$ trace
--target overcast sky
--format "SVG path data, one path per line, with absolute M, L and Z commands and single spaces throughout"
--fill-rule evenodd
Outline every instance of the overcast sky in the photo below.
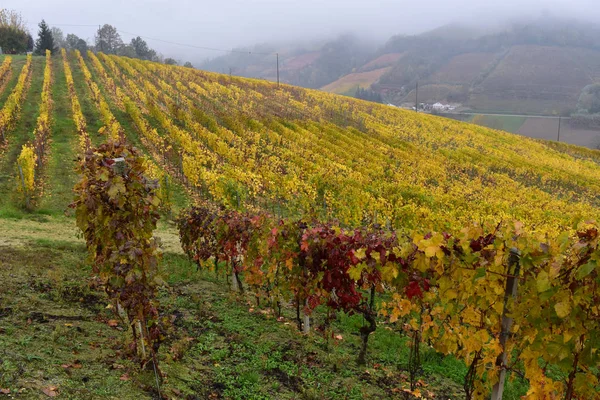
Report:
M 219 1 L 167 0 L 107 0 L 97 1 L 75 0 L 2 0 L 2 7 L 21 11 L 35 37 L 37 23 L 43 18 L 52 26 L 59 26 L 66 33 L 73 33 L 92 42 L 98 24 L 110 23 L 120 29 L 122 37 L 127 43 L 132 36 L 123 32 L 175 42 L 207 47 L 229 49 L 233 47 L 291 39 L 311 40 L 351 32 L 367 37 L 383 40 L 394 34 L 409 34 L 422 32 L 450 22 L 474 21 L 492 24 L 510 18 L 538 17 L 544 12 L 559 16 L 568 16 L 600 19 L 600 4 L 595 0 L 430 0 L 423 1 L 389 0 L 223 0 Z M 222 53 L 176 46 L 147 39 L 148 44 L 165 55 L 184 58 L 186 53 L 193 59 L 218 56 Z M 94 26 L 64 26 L 63 24 Z

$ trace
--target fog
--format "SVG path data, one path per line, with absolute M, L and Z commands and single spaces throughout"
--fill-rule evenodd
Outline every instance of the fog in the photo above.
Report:
M 167 0 L 108 0 L 93 2 L 77 0 L 4 0 L 2 7 L 20 11 L 35 37 L 38 22 L 43 18 L 51 25 L 61 28 L 65 34 L 74 33 L 92 43 L 98 25 L 108 23 L 118 28 L 124 41 L 128 42 L 135 34 L 144 37 L 150 46 L 165 55 L 182 59 L 196 59 L 223 55 L 221 51 L 188 47 L 165 42 L 172 42 L 216 49 L 226 49 L 266 42 L 307 41 L 333 37 L 343 33 L 354 33 L 361 38 L 383 42 L 392 35 L 420 33 L 450 23 L 465 23 L 482 27 L 498 26 L 508 20 L 534 18 L 547 15 L 578 18 L 593 22 L 589 19 L 600 16 L 600 6 L 596 0 L 506 0 L 502 1 L 462 0 L 395 1 L 387 0 L 240 0 L 218 1 Z

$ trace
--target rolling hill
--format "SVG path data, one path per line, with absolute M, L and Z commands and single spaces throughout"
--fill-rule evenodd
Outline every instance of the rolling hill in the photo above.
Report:
M 396 226 L 414 226 L 418 224 L 447 229 L 455 223 L 504 217 L 519 219 L 529 224 L 552 230 L 570 226 L 578 215 L 595 213 L 600 205 L 600 157 L 597 152 L 550 142 L 541 142 L 464 123 L 287 85 L 280 86 L 266 81 L 232 77 L 180 67 L 168 67 L 144 61 L 90 53 L 87 59 L 70 57 L 79 98 L 91 108 L 85 115 L 92 127 L 107 126 L 100 131 L 113 136 L 124 135 L 151 155 L 157 168 L 188 192 L 237 208 L 285 208 L 293 216 L 311 211 L 335 218 L 348 225 L 356 225 L 367 219 L 378 218 Z M 4 177 L 0 186 L 3 206 L 14 205 L 14 168 L 21 146 L 32 137 L 27 124 L 7 137 L 1 165 Z M 36 88 L 41 78 L 43 60 L 34 57 L 32 85 Z M 38 104 L 36 91 L 32 91 L 26 101 L 25 111 L 35 115 Z M 59 182 L 56 189 L 43 174 L 38 177 L 45 190 L 69 193 Z M 57 81 L 54 101 L 60 104 L 68 103 L 67 93 Z M 22 60 L 12 64 L 13 76 L 3 95 L 12 91 Z M 95 128 L 89 132 L 92 144 L 99 140 Z M 56 165 L 55 153 L 51 151 L 49 165 Z M 74 150 L 69 144 L 60 151 Z M 40 200 L 43 205 L 47 200 L 43 195 Z
M 381 45 L 361 46 L 356 39 L 343 38 L 307 49 L 296 46 L 295 54 L 285 55 L 282 68 L 282 80 L 293 84 L 352 96 L 357 88 L 370 89 L 383 95 L 384 101 L 399 105 L 414 103 L 416 81 L 420 83 L 420 102 L 460 103 L 464 109 L 485 112 L 555 115 L 565 115 L 575 110 L 578 98 L 585 86 L 598 80 L 600 72 L 600 47 L 598 26 L 583 22 L 550 17 L 509 24 L 485 31 L 457 24 L 451 24 L 417 35 L 396 35 Z M 267 64 L 252 63 L 249 57 L 240 55 L 227 55 L 205 64 L 201 68 L 225 73 L 232 65 L 239 75 L 274 80 L 275 74 L 271 56 Z M 270 50 L 275 53 L 277 46 L 273 46 Z M 239 62 L 242 57 L 246 64 Z
M 1 390 L 31 398 L 62 396 L 70 398 L 156 398 L 158 391 L 171 398 L 327 398 L 369 399 L 396 398 L 402 392 L 438 398 L 464 398 L 463 384 L 478 361 L 478 383 L 488 385 L 500 347 L 497 335 L 488 332 L 499 327 L 504 311 L 506 265 L 523 265 L 519 322 L 514 329 L 526 373 L 517 374 L 506 385 L 505 399 L 565 392 L 572 382 L 569 372 L 577 368 L 576 394 L 598 394 L 595 372 L 598 323 L 596 270 L 598 231 L 590 221 L 600 212 L 600 152 L 579 147 L 523 137 L 467 123 L 304 88 L 97 53 L 0 57 L 0 134 L 0 273 L 5 289 L 0 295 L 0 332 L 10 332 L 0 338 L 19 367 L 4 361 Z M 257 241 L 255 259 L 244 270 L 246 286 L 257 292 L 227 294 L 219 264 L 239 275 L 234 263 L 215 257 L 203 266 L 184 257 L 170 221 L 161 225 L 156 233 L 165 241 L 165 253 L 153 300 L 159 301 L 161 340 L 158 356 L 165 380 L 128 358 L 131 320 L 120 319 L 100 279 L 123 273 L 127 278 L 104 280 L 110 285 L 138 283 L 141 277 L 124 268 L 142 257 L 113 215 L 131 222 L 132 232 L 161 205 L 164 219 L 192 203 L 221 208 L 235 223 L 218 234 L 249 233 L 236 222 L 256 223 L 262 215 L 277 216 L 261 232 L 273 239 Z M 400 257 L 371 274 L 399 286 L 391 292 L 380 284 L 380 299 L 393 299 L 389 318 L 381 313 L 380 328 L 365 335 L 361 314 L 313 310 L 314 335 L 300 335 L 295 327 L 302 303 L 296 298 L 294 307 L 278 291 L 276 304 L 261 300 L 257 278 L 274 265 L 281 272 L 307 266 L 290 258 L 265 262 L 266 247 L 274 247 L 278 257 L 294 257 L 331 236 L 330 248 L 304 258 L 334 264 L 364 256 L 346 245 L 361 240 L 361 229 L 370 223 L 376 231 L 395 230 L 390 237 L 367 235 L 364 253 L 377 263 L 389 256 L 383 245 L 397 238 Z M 115 269 L 100 271 L 86 260 L 86 246 L 72 228 L 84 218 L 69 211 L 73 187 L 80 178 L 88 201 L 78 203 L 78 211 L 102 203 L 107 211 L 94 213 L 93 218 L 110 220 L 99 229 L 86 229 L 83 234 L 128 242 L 108 260 Z M 423 368 L 418 391 L 409 389 L 407 373 L 397 366 L 411 364 L 410 346 L 425 328 L 408 318 L 413 298 L 415 314 L 429 318 L 430 332 L 443 333 L 442 347 L 431 348 L 422 341 Z M 333 280 L 355 287 L 368 262 L 354 264 Z M 370 334 L 369 366 L 350 362 Z M 137 215 L 121 205 L 133 203 L 126 187 L 148 195 L 134 205 Z M 310 230 L 292 222 L 296 219 L 337 224 Z M 552 385 L 537 363 L 542 356 L 552 364 Z M 142 162 L 131 148 L 118 157 L 105 152 L 137 146 Z M 404 283 L 404 258 L 411 261 L 410 284 Z M 371 308 L 375 307 L 375 285 L 357 289 L 371 294 Z M 568 269 L 573 285 L 564 285 L 560 268 Z M 546 319 L 530 312 L 542 300 Z M 435 281 L 420 277 L 424 271 L 438 273 Z M 343 298 L 345 292 L 330 290 L 332 300 Z M 480 224 L 497 228 L 484 237 Z M 236 252 L 242 247 L 237 238 L 228 248 Z M 582 348 L 591 349 L 574 368 Z M 420 333 L 407 336 L 398 334 L 398 328 Z M 75 172 L 78 165 L 87 172 L 83 179 Z M 294 226 L 304 231 L 299 245 Z M 579 318 L 565 318 L 571 309 Z M 509 246 L 520 245 L 522 256 Z M 563 249 L 572 240 L 573 251 Z M 277 240 L 289 240 L 277 248 Z

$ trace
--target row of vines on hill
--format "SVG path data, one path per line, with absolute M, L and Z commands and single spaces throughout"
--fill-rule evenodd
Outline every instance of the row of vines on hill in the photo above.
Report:
M 61 48 L 61 54 L 69 96 L 71 101 L 71 107 L 73 120 L 79 136 L 79 149 L 82 154 L 90 148 L 91 144 L 87 128 L 87 123 L 82 111 L 80 103 L 77 95 L 73 78 L 66 51 Z
M 308 323 L 300 321 L 300 308 L 309 314 L 319 305 L 363 315 L 367 324 L 360 331 L 364 343 L 358 358 L 365 361 L 368 339 L 382 317 L 389 324 L 402 320 L 414 343 L 413 352 L 418 352 L 419 344 L 428 339 L 440 353 L 456 355 L 470 367 L 464 385 L 468 396 L 482 398 L 501 379 L 502 371 L 521 372 L 530 383 L 529 398 L 593 398 L 598 390 L 599 309 L 598 230 L 593 223 L 568 226 L 577 215 L 591 215 L 594 208 L 578 198 L 597 190 L 595 179 L 587 183 L 577 178 L 585 172 L 597 176 L 590 163 L 565 163 L 565 168 L 531 156 L 509 160 L 520 165 L 509 170 L 501 152 L 484 148 L 479 136 L 468 130 L 441 143 L 430 143 L 425 131 L 429 128 L 440 129 L 425 118 L 402 125 L 396 112 L 383 107 L 346 102 L 324 94 L 285 87 L 278 89 L 263 81 L 241 80 L 112 56 L 87 54 L 114 105 L 127 113 L 160 168 L 180 178 L 190 188 L 227 210 L 195 208 L 178 220 L 184 250 L 203 268 L 225 262 L 237 288 L 250 287 L 255 295 L 277 305 L 292 300 L 298 308 L 299 327 Z M 104 121 L 113 137 L 124 136 L 80 54 L 76 55 Z M 287 207 L 278 213 L 315 216 L 322 220 L 340 219 L 343 225 L 319 222 L 312 217 L 304 221 L 276 218 L 257 212 L 248 215 L 231 209 L 273 209 L 283 202 Z M 529 226 L 536 222 L 540 235 L 525 231 L 520 223 L 483 228 L 477 224 L 460 230 L 467 220 L 487 220 L 521 216 Z M 407 142 L 446 148 L 458 161 L 433 152 L 425 153 Z M 452 233 L 414 232 L 417 221 Z M 508 280 L 518 281 L 518 295 L 514 299 L 507 295 Z M 546 171 L 537 182 L 526 171 Z M 566 183 L 570 175 L 578 179 L 574 190 Z M 514 322 L 509 332 L 505 329 L 508 315 Z M 564 199 L 552 197 L 549 189 L 555 189 Z M 515 184 L 515 176 L 532 187 Z M 473 167 L 468 168 L 459 161 L 466 159 Z M 473 202 L 482 196 L 490 201 Z M 347 226 L 364 226 L 350 231 Z M 477 157 L 484 151 L 488 159 Z
M 201 195 L 236 209 L 274 209 L 285 203 L 286 213 L 300 216 L 311 212 L 323 219 L 336 218 L 350 227 L 376 221 L 393 226 L 424 224 L 450 230 L 453 221 L 462 224 L 470 220 L 492 220 L 498 217 L 518 219 L 556 235 L 571 226 L 574 215 L 592 215 L 594 194 L 598 188 L 598 173 L 589 162 L 570 161 L 558 164 L 552 159 L 507 150 L 503 152 L 486 145 L 487 135 L 467 130 L 468 125 L 436 126 L 429 117 L 401 118 L 400 111 L 380 106 L 339 99 L 328 94 L 283 86 L 276 88 L 269 82 L 239 79 L 101 54 L 89 56 L 109 93 L 114 91 L 117 105 L 122 102 L 156 161 L 161 159 L 161 167 L 181 177 L 187 185 Z M 505 147 L 515 146 L 507 137 Z M 432 142 L 430 130 L 435 134 L 437 143 Z
M 8 134 L 14 127 L 19 119 L 22 106 L 30 81 L 32 65 L 32 60 L 31 55 L 27 55 L 26 62 L 21 71 L 16 85 L 0 111 L 0 146 L 4 146 L 8 140 Z
M 575 236 L 564 234 L 552 240 L 525 233 L 520 223 L 499 225 L 494 227 L 469 226 L 456 235 L 431 232 L 402 235 L 377 225 L 351 230 L 329 223 L 277 219 L 265 214 L 251 215 L 228 210 L 216 211 L 209 207 L 194 207 L 178 220 L 182 246 L 187 254 L 203 268 L 213 268 L 223 261 L 239 287 L 245 283 L 257 297 L 266 299 L 274 305 L 291 300 L 309 314 L 322 303 L 331 309 L 362 315 L 367 323 L 360 331 L 363 344 L 358 361 L 365 362 L 368 336 L 376 329 L 378 318 L 394 324 L 401 319 L 415 344 L 428 340 L 438 352 L 455 355 L 470 367 L 464 385 L 468 398 L 484 398 L 499 380 L 500 371 L 522 371 L 530 384 L 528 398 L 537 399 L 568 398 L 594 398 L 599 391 L 598 371 L 600 340 L 600 255 L 598 226 L 591 223 L 580 223 Z M 518 297 L 507 296 L 507 279 L 518 280 Z M 508 314 L 514 321 L 509 332 L 503 320 Z M 384 293 L 385 303 L 375 300 Z
M 51 132 L 51 118 L 52 100 L 51 95 L 52 79 L 52 56 L 50 51 L 46 49 L 45 64 L 40 104 L 39 114 L 33 134 L 34 138 L 33 142 L 23 145 L 17 160 L 17 178 L 19 191 L 24 199 L 25 206 L 29 208 L 32 197 L 39 183 L 43 166 L 45 164 L 47 156 L 47 147 Z
M 6 56 L 3 62 L 0 66 L 0 94 L 2 94 L 9 80 L 12 75 L 12 57 L 8 56 Z

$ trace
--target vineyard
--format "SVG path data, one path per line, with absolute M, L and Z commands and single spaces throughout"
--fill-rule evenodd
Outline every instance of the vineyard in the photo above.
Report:
M 62 52 L 42 57 L 3 57 L 0 69 L 0 224 L 0 276 L 23 293 L 14 298 L 0 291 L 0 333 L 14 333 L 15 341 L 0 342 L 20 348 L 50 335 L 63 376 L 47 370 L 53 381 L 27 386 L 18 372 L 52 355 L 0 353 L 0 394 L 17 393 L 75 398 L 345 398 L 600 399 L 600 254 L 597 216 L 600 209 L 600 152 L 554 142 L 538 141 L 474 125 L 312 90 L 92 52 Z M 109 394 L 99 381 L 82 389 L 75 381 L 86 363 L 117 382 Z M 28 250 L 48 255 L 46 270 L 39 268 Z M 85 318 L 55 312 L 75 309 L 74 302 L 87 313 Z M 77 342 L 84 331 L 94 337 L 71 349 L 69 342 Z M 86 360 L 82 347 L 93 352 Z

